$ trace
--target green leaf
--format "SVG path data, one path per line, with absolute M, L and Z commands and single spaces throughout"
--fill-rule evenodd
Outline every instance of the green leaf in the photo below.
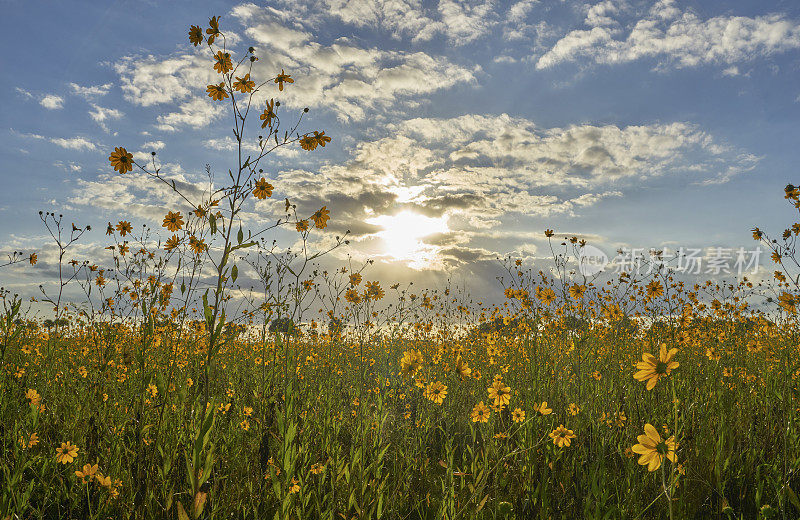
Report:
M 177 502 L 178 520 L 189 520 L 189 518 L 185 510 L 180 501 Z
M 799 511 L 800 511 L 800 501 L 794 491 L 787 485 L 786 488 L 786 493 L 790 501 L 795 508 Z
M 234 264 L 231 270 L 231 281 L 235 283 L 238 277 L 238 267 Z

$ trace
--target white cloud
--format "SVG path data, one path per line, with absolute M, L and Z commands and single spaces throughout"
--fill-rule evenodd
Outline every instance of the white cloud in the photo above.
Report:
M 157 141 L 152 141 L 146 142 L 142 144 L 141 148 L 153 151 L 157 151 L 162 149 L 165 147 L 165 143 L 159 140 Z
M 66 149 L 79 150 L 96 150 L 97 148 L 94 142 L 82 137 L 64 138 L 53 138 L 44 136 L 39 134 L 29 133 L 19 133 L 12 129 L 11 132 L 13 134 L 26 139 L 30 139 L 47 141 Z
M 271 84 L 254 99 L 259 100 L 279 95 L 281 102 L 290 109 L 309 107 L 331 109 L 342 120 L 362 120 L 376 112 L 420 103 L 420 96 L 475 80 L 474 71 L 422 52 L 389 51 L 357 45 L 344 37 L 326 45 L 315 41 L 313 34 L 292 22 L 294 13 L 244 3 L 232 9 L 232 18 L 243 24 L 246 38 L 254 42 L 260 60 L 253 65 L 253 78 L 269 78 L 282 68 L 293 75 L 295 82 L 279 94 Z M 206 85 L 220 80 L 207 57 L 195 53 L 165 58 L 149 56 L 142 58 L 127 57 L 116 64 L 115 69 L 120 76 L 123 93 L 128 101 L 143 106 L 172 103 L 178 105 L 177 110 L 158 117 L 158 129 L 171 131 L 183 126 L 203 127 L 223 112 L 224 104 L 210 101 L 205 92 Z
M 390 125 L 385 130 L 389 137 L 358 143 L 347 163 L 323 165 L 313 173 L 302 170 L 283 171 L 278 174 L 275 184 L 290 194 L 300 207 L 311 210 L 325 203 L 357 236 L 370 236 L 378 231 L 368 221 L 377 215 L 393 214 L 406 209 L 432 217 L 449 216 L 450 229 L 470 240 L 477 230 L 500 230 L 509 218 L 542 218 L 560 214 L 575 215 L 605 199 L 620 197 L 625 191 L 659 176 L 677 176 L 684 182 L 708 183 L 724 182 L 753 165 L 751 157 L 740 156 L 692 124 L 680 123 L 620 126 L 587 124 L 542 129 L 529 120 L 508 116 L 466 115 L 447 119 L 417 118 Z
M 493 0 L 440 0 L 438 8 L 442 21 L 446 27 L 446 32 L 450 41 L 457 45 L 463 45 L 472 42 L 489 33 L 491 29 L 497 22 Z
M 92 103 L 92 109 L 89 113 L 91 119 L 97 123 L 105 131 L 109 131 L 105 121 L 120 119 L 124 115 L 120 110 L 102 107 L 96 104 Z
M 723 70 L 722 73 L 723 75 L 732 77 L 740 74 L 739 68 L 736 66 L 732 66 Z
M 672 0 L 660 0 L 650 10 L 647 15 L 626 29 L 618 28 L 618 21 L 612 17 L 619 11 L 611 1 L 601 2 L 590 9 L 585 22 L 590 29 L 573 30 L 556 42 L 537 62 L 536 67 L 542 70 L 560 63 L 587 59 L 600 64 L 624 63 L 646 58 L 659 60 L 659 66 L 690 67 L 711 63 L 732 64 L 800 48 L 800 24 L 780 14 L 769 14 L 755 17 L 735 16 L 721 16 L 705 19 L 690 11 L 681 11 Z
M 536 26 L 527 23 L 528 18 L 535 5 L 538 4 L 538 0 L 521 0 L 511 5 L 506 14 L 503 24 L 503 35 L 506 40 L 518 40 L 527 38 L 537 32 Z M 538 23 L 546 23 L 542 21 Z
M 54 162 L 54 166 L 65 170 L 71 172 L 78 172 L 82 171 L 82 166 L 77 164 L 73 162 L 65 163 L 61 161 Z
M 163 131 L 175 131 L 181 126 L 189 126 L 198 128 L 206 126 L 214 120 L 214 118 L 221 114 L 227 106 L 212 101 L 208 98 L 196 98 L 181 104 L 178 111 L 163 115 L 157 117 L 157 128 Z
M 413 42 L 427 41 L 446 30 L 446 26 L 443 22 L 433 19 L 433 12 L 426 8 L 421 0 L 337 0 L 307 1 L 285 0 L 279 3 L 285 8 L 292 11 L 301 10 L 300 17 L 310 25 L 318 25 L 330 18 L 337 19 L 344 23 L 359 27 L 378 27 L 395 39 L 410 37 Z
M 112 85 L 111 83 L 101 85 L 87 86 L 82 86 L 75 83 L 69 83 L 73 94 L 80 96 L 88 100 L 93 100 L 99 97 L 105 96 L 109 92 Z
M 15 91 L 26 99 L 32 99 L 34 98 L 33 94 L 25 89 L 19 87 L 15 87 Z
M 82 137 L 75 137 L 73 138 L 50 138 L 49 141 L 63 148 L 68 149 L 81 151 L 82 150 L 96 150 L 97 148 L 94 142 Z
M 63 106 L 64 99 L 57 95 L 52 94 L 48 94 L 43 96 L 40 101 L 40 105 L 50 110 L 60 109 L 64 107 Z

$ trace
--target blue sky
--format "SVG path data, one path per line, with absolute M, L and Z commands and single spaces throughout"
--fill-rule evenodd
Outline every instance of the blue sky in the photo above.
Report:
M 490 272 L 496 255 L 513 254 L 536 262 L 547 255 L 542 230 L 582 236 L 609 253 L 620 247 L 752 247 L 749 230 L 754 226 L 781 231 L 794 216 L 782 197 L 782 186 L 797 179 L 800 98 L 800 6 L 795 2 L 599 1 L 305 0 L 257 2 L 29 2 L 4 1 L 3 31 L 10 43 L 0 80 L 8 100 L 1 114 L 0 249 L 39 249 L 45 241 L 37 210 L 53 210 L 99 230 L 85 241 L 81 254 L 103 251 L 105 222 L 123 219 L 153 226 L 172 204 L 159 189 L 130 176 L 122 182 L 109 168 L 107 156 L 118 145 L 144 157 L 155 148 L 167 172 L 189 182 L 199 182 L 206 162 L 220 174 L 230 166 L 227 115 L 204 96 L 206 80 L 214 76 L 208 56 L 188 43 L 187 28 L 218 14 L 240 53 L 253 44 L 260 59 L 255 70 L 265 78 L 283 68 L 297 80 L 285 93 L 267 92 L 291 111 L 311 107 L 305 130 L 323 129 L 335 139 L 323 150 L 279 153 L 268 170 L 280 201 L 286 195 L 310 212 L 324 204 L 332 211 L 334 233 L 351 228 L 354 240 L 346 253 L 358 258 L 376 258 L 376 277 L 397 276 L 435 282 L 454 272 L 465 279 Z M 32 278 L 5 280 L 11 286 L 35 282 Z

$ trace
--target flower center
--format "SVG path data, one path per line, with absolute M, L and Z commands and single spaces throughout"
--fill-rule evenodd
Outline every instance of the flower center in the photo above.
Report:
M 660 441 L 656 446 L 656 451 L 661 455 L 665 455 L 668 453 L 669 449 L 665 441 Z

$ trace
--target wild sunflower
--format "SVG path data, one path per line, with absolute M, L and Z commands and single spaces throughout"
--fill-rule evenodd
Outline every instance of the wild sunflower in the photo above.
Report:
M 95 477 L 97 481 L 98 484 L 103 487 L 110 489 L 112 486 L 112 480 L 110 476 L 104 476 L 103 474 L 98 472 Z
M 232 85 L 234 89 L 239 91 L 243 93 L 248 93 L 252 92 L 255 86 L 255 82 L 250 79 L 250 74 L 248 73 L 243 77 L 235 77 L 236 81 Z
M 177 235 L 173 235 L 165 242 L 164 249 L 169 252 L 175 249 L 180 244 L 180 240 L 178 236 Z
M 195 255 L 200 255 L 206 249 L 206 245 L 202 239 L 198 239 L 194 236 L 190 236 L 189 241 L 189 245 Z
M 309 151 L 315 150 L 317 148 L 318 144 L 317 140 L 309 134 L 303 136 L 300 140 L 300 144 L 302 149 Z
M 75 475 L 79 477 L 83 483 L 86 483 L 87 479 L 90 481 L 94 478 L 98 471 L 98 464 L 91 465 L 86 463 L 81 470 L 76 470 Z
M 184 222 L 183 218 L 180 212 L 175 212 L 169 211 L 163 220 L 162 226 L 168 229 L 169 231 L 174 232 L 183 228 Z
M 436 381 L 428 384 L 425 389 L 424 396 L 428 399 L 432 401 L 436 404 L 442 404 L 444 399 L 447 394 L 447 386 L 440 381 Z
M 296 230 L 299 232 L 307 232 L 309 229 L 309 224 L 308 220 L 301 220 L 296 223 Z
M 459 354 L 456 359 L 456 371 L 462 381 L 470 376 L 472 371 L 466 362 L 464 362 L 461 355 Z
M 116 229 L 123 237 L 132 232 L 132 224 L 128 221 L 119 221 L 116 226 Z
M 520 408 L 516 408 L 512 413 L 512 418 L 515 423 L 519 423 L 524 421 L 525 419 L 525 411 L 524 411 Z
M 539 405 L 534 406 L 534 409 L 542 415 L 547 415 L 551 414 L 553 410 L 547 406 L 547 401 L 544 401 Z
M 410 351 L 405 351 L 400 361 L 401 369 L 401 374 L 408 376 L 413 376 L 421 367 L 424 362 L 424 358 L 419 350 L 412 350 Z
M 349 276 L 349 283 L 354 286 L 356 286 L 360 284 L 362 280 L 362 275 L 359 273 L 354 273 Z
M 258 199 L 264 199 L 271 196 L 274 188 L 264 177 L 256 181 L 254 190 L 253 191 L 253 195 Z
M 314 222 L 316 228 L 323 229 L 327 226 L 327 222 L 330 218 L 330 212 L 325 205 L 322 208 L 318 210 L 313 214 L 311 218 Z
M 796 307 L 798 303 L 798 298 L 795 296 L 785 291 L 783 291 L 778 298 L 778 302 L 779 306 L 788 312 L 793 314 L 796 313 Z
M 29 261 L 30 265 L 34 265 L 37 263 L 38 259 L 38 255 L 35 253 L 30 253 L 29 257 Z
M 563 424 L 553 430 L 549 435 L 553 440 L 553 444 L 561 448 L 566 447 L 570 447 L 572 439 L 577 438 L 573 431 L 565 428 Z
M 346 290 L 345 297 L 346 301 L 353 304 L 357 304 L 361 301 L 361 297 L 357 290 L 353 288 Z
M 496 406 L 501 407 L 508 405 L 510 401 L 511 391 L 510 387 L 506 386 L 501 380 L 495 380 L 491 386 L 487 388 L 488 392 L 489 398 L 494 400 Z
M 280 74 L 276 76 L 274 81 L 279 87 L 279 91 L 282 91 L 284 87 L 284 83 L 293 83 L 294 81 L 289 74 L 285 74 L 283 68 Z
M 189 42 L 196 46 L 202 43 L 204 38 L 202 30 L 199 26 L 195 25 L 191 25 L 189 31 Z
M 208 41 L 209 45 L 213 44 L 214 41 L 217 36 L 220 35 L 219 24 L 219 17 L 214 15 L 209 21 L 209 28 L 206 29 L 206 34 L 209 34 Z
M 645 434 L 637 437 L 638 443 L 631 448 L 633 452 L 640 455 L 638 462 L 641 465 L 646 465 L 651 472 L 659 468 L 665 457 L 675 464 L 675 453 L 677 446 L 673 435 L 668 440 L 663 440 L 657 430 L 651 424 L 647 423 L 644 428 Z
M 480 422 L 487 423 L 490 415 L 491 411 L 489 407 L 485 405 L 483 401 L 480 401 L 479 404 L 474 407 L 471 413 L 471 417 L 473 422 Z
M 384 297 L 385 293 L 377 280 L 372 282 L 367 282 L 366 287 L 366 294 L 370 299 L 375 300 L 380 300 Z
M 212 84 L 207 86 L 207 92 L 208 96 L 217 101 L 225 99 L 229 97 L 229 96 L 225 88 L 224 82 L 216 85 Z
M 673 358 L 679 349 L 673 348 L 668 350 L 665 343 L 660 346 L 660 352 L 658 358 L 649 353 L 642 354 L 642 361 L 637 363 L 638 372 L 634 373 L 634 378 L 641 382 L 646 382 L 646 389 L 651 391 L 662 377 L 668 376 L 671 371 L 679 366 L 679 362 L 673 361 Z
M 260 128 L 265 128 L 268 124 L 272 129 L 272 120 L 277 118 L 275 111 L 275 103 L 273 99 L 270 99 L 267 103 L 263 113 L 259 117 L 263 122 Z
M 541 290 L 537 289 L 537 296 L 544 304 L 549 305 L 556 300 L 556 295 L 554 291 L 550 288 L 545 288 Z
M 582 298 L 586 290 L 586 286 L 582 285 L 574 284 L 569 288 L 569 292 L 570 296 L 576 300 L 578 300 Z
M 69 441 L 66 442 L 62 442 L 60 447 L 56 449 L 56 458 L 57 462 L 64 464 L 68 464 L 74 461 L 77 456 L 77 453 L 80 449 Z
M 110 153 L 109 160 L 114 169 L 120 173 L 123 174 L 129 171 L 132 171 L 134 162 L 132 154 L 122 147 L 116 147 L 114 152 Z
M 326 143 L 331 141 L 331 137 L 325 135 L 324 131 L 321 132 L 315 131 L 313 137 L 319 146 L 325 147 Z
M 25 396 L 30 402 L 31 406 L 38 406 L 41 401 L 41 397 L 39 393 L 34 389 L 27 389 Z
M 653 280 L 646 286 L 646 294 L 648 299 L 658 297 L 662 295 L 664 291 L 663 285 L 657 280 Z

